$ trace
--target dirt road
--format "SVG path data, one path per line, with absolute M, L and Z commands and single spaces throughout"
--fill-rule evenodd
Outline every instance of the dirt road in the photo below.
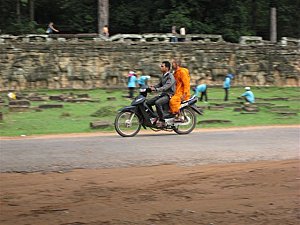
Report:
M 298 225 L 300 221 L 300 196 L 299 128 L 277 128 L 270 133 L 271 128 L 249 129 L 231 130 L 207 131 L 189 135 L 184 145 L 179 145 L 182 136 L 168 135 L 152 135 L 146 134 L 134 139 L 124 139 L 109 135 L 102 137 L 77 137 L 73 145 L 70 137 L 50 138 L 40 137 L 1 141 L 1 170 L 11 171 L 11 164 L 2 164 L 5 151 L 5 160 L 13 159 L 12 154 L 27 171 L 22 169 L 18 172 L 0 172 L 0 224 L 7 225 L 151 225 L 278 225 Z M 145 152 L 136 147 L 136 141 L 144 142 L 150 138 L 149 145 L 156 139 L 173 141 L 176 147 L 183 146 L 187 147 L 198 146 L 195 150 L 187 151 L 186 155 L 179 149 L 161 149 L 157 152 L 143 156 L 149 159 L 137 157 Z M 107 159 L 111 168 L 93 168 L 99 164 L 88 167 L 89 161 L 83 162 L 87 169 L 76 169 L 72 156 L 71 149 L 75 155 L 86 145 L 90 150 L 100 145 L 96 152 L 83 152 L 90 157 L 101 158 L 98 154 Z M 62 151 L 60 147 L 64 141 L 66 150 L 64 160 L 58 167 L 51 166 L 53 162 L 60 162 L 54 155 Z M 22 165 L 20 155 L 30 154 L 30 149 L 41 149 L 24 161 Z M 105 142 L 113 140 L 118 147 L 123 143 L 122 151 L 111 149 L 113 145 L 105 146 Z M 20 151 L 14 152 L 15 143 L 23 147 L 24 154 Z M 135 157 L 139 158 L 131 167 L 129 162 Z M 250 137 L 250 142 L 242 144 L 245 136 Z M 125 164 L 121 163 L 126 157 L 124 150 L 130 159 Z M 48 165 L 44 160 L 40 167 L 39 161 L 48 156 Z M 162 165 L 164 161 L 175 163 L 171 165 Z M 70 167 L 64 167 L 68 159 L 68 155 Z M 109 158 L 108 149 L 114 152 Z M 29 162 L 37 162 L 33 165 L 25 165 Z M 204 159 L 205 165 L 200 164 Z M 4 144 L 7 150 L 3 151 Z M 144 163 L 149 166 L 140 166 Z M 205 157 L 200 156 L 206 152 Z M 130 150 L 125 150 L 128 145 Z M 42 170 L 44 165 L 47 170 Z M 41 172 L 29 172 L 39 170 Z
M 44 225 L 79 225 L 83 224 L 94 225 L 187 225 L 191 224 L 214 225 L 297 225 L 300 221 L 299 189 L 300 191 L 299 161 L 289 161 L 261 162 L 237 164 L 210 165 L 189 167 L 180 167 L 173 165 L 116 169 L 88 169 L 62 173 L 55 172 L 22 174 L 8 173 L 1 173 L 1 211 L 0 224 L 7 225 Z

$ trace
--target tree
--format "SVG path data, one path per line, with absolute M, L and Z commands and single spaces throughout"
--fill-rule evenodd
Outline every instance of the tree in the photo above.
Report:
M 109 0 L 98 0 L 98 33 L 101 34 L 102 32 L 103 27 L 106 25 L 108 26 L 109 24 Z
M 238 42 L 240 35 L 253 35 L 262 36 L 265 40 L 269 40 L 270 34 L 270 3 L 276 3 L 277 15 L 277 34 L 278 38 L 285 36 L 299 38 L 300 34 L 300 14 L 298 13 L 300 6 L 300 0 L 272 0 L 268 1 L 262 0 L 175 0 L 88 0 L 41 0 L 37 1 L 31 0 L 0 0 L 0 28 L 3 33 L 19 34 L 23 33 L 32 32 L 39 28 L 46 28 L 49 21 L 53 21 L 63 33 L 85 33 L 89 32 L 96 33 L 107 23 L 110 27 L 110 34 L 123 33 L 165 33 L 170 32 L 173 25 L 186 27 L 188 33 L 221 34 L 226 41 Z M 33 19 L 38 24 L 34 27 Z
M 34 4 L 35 0 L 29 0 L 29 7 L 30 21 L 35 21 L 35 16 L 34 11 L 35 13 L 34 8 Z

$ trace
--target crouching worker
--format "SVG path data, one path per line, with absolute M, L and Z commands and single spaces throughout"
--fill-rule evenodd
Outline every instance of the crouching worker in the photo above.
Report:
M 201 101 L 203 101 L 204 98 L 204 102 L 207 102 L 208 101 L 207 92 L 207 86 L 204 82 L 203 80 L 205 79 L 200 79 L 199 81 L 198 79 L 197 86 L 192 90 L 194 90 L 194 94 L 197 98 L 201 94 L 200 98 L 198 99 Z
M 163 107 L 164 105 L 169 104 L 170 99 L 173 95 L 175 91 L 175 80 L 173 75 L 170 71 L 170 69 L 171 65 L 169 61 L 163 61 L 160 66 L 160 67 L 162 74 L 162 78 L 161 76 L 160 81 L 157 85 L 153 86 L 150 86 L 150 87 L 152 91 L 161 92 L 160 94 L 152 98 L 147 101 L 147 105 L 152 109 L 152 106 L 155 105 L 159 120 L 156 123 L 157 127 L 164 127 L 165 123 L 164 124 L 164 119 L 166 115 L 168 112 L 164 112 Z
M 187 68 L 181 67 L 181 61 L 177 59 L 173 59 L 172 63 L 172 67 L 174 71 L 174 77 L 176 81 L 176 90 L 174 96 L 171 98 L 170 103 L 170 111 L 171 113 L 176 115 L 174 119 L 175 122 L 182 122 L 183 120 L 179 114 L 181 103 L 181 102 L 189 99 L 190 97 L 190 76 L 189 72 Z
M 253 92 L 252 92 L 250 87 L 245 87 L 245 92 L 239 97 L 245 100 L 246 102 L 251 103 L 255 103 L 255 98 Z

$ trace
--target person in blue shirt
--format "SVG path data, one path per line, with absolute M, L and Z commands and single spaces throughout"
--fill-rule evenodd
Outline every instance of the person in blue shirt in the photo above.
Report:
M 255 98 L 253 92 L 252 92 L 250 87 L 245 87 L 245 92 L 240 96 L 246 100 L 246 102 L 253 103 L 255 103 Z
M 136 72 L 130 71 L 128 75 L 128 83 L 127 87 L 128 85 L 129 94 L 129 98 L 133 98 L 134 96 L 134 92 L 136 85 L 137 81 L 137 77 L 135 73 Z
M 233 75 L 229 73 L 229 74 L 226 75 L 223 85 L 224 91 L 225 89 L 225 94 L 224 101 L 228 101 L 229 91 L 229 90 L 231 86 L 231 80 L 233 79 L 234 75 Z
M 144 74 L 143 70 L 142 73 L 138 80 L 138 83 L 140 87 L 147 85 L 148 79 L 149 81 L 151 77 L 148 75 L 142 75 Z
M 198 100 L 202 101 L 204 96 L 205 103 L 206 102 L 208 101 L 207 92 L 207 86 L 203 81 L 203 79 L 201 79 L 198 81 L 198 85 L 194 88 L 194 95 L 198 97 L 199 97 L 200 93 L 201 93 L 200 99 Z

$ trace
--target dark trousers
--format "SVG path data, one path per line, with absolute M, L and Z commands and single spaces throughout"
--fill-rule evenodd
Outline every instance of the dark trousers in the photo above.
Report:
M 152 98 L 147 101 L 147 105 L 152 109 L 152 106 L 155 105 L 158 116 L 162 121 L 166 115 L 166 113 L 164 113 L 163 108 L 164 105 L 169 103 L 170 97 L 167 95 L 162 95 L 164 96 L 159 95 Z
M 224 88 L 225 92 L 225 94 L 224 101 L 228 101 L 229 89 L 230 88 Z
M 129 98 L 133 98 L 134 94 L 135 87 L 134 89 L 134 87 L 130 87 L 128 88 L 129 90 Z
M 204 96 L 205 101 L 208 101 L 207 93 L 207 89 L 203 92 L 201 92 L 200 101 L 204 100 L 203 99 Z

